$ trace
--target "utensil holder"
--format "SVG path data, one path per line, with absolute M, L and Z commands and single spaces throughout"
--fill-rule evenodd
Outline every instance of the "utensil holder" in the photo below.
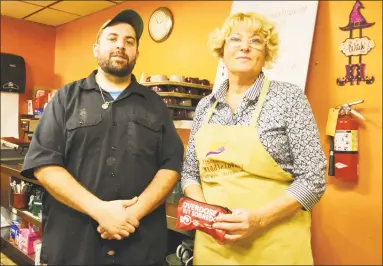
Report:
M 13 193 L 13 202 L 12 207 L 19 209 L 21 209 L 25 208 L 27 204 L 26 197 L 26 193 Z

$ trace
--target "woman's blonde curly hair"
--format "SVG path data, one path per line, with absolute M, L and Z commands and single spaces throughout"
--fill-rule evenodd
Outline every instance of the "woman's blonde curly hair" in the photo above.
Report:
M 266 46 L 265 61 L 265 68 L 271 68 L 272 63 L 276 60 L 279 49 L 279 38 L 276 29 L 275 25 L 266 18 L 258 13 L 252 12 L 246 13 L 236 13 L 227 18 L 224 23 L 222 27 L 217 29 L 210 33 L 208 41 L 208 46 L 215 56 L 222 58 L 223 54 L 223 49 L 225 42 L 225 38 L 230 35 L 233 28 L 237 23 L 244 22 L 250 29 L 264 38 L 267 42 Z

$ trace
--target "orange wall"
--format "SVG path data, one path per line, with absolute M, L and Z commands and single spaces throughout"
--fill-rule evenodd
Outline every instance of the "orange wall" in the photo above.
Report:
M 361 99 L 366 100 L 359 110 L 369 118 L 360 131 L 360 181 L 355 187 L 337 182 L 332 178 L 328 178 L 328 188 L 320 203 L 313 211 L 313 251 L 316 264 L 382 264 L 382 199 L 381 167 L 382 105 L 382 73 L 382 48 L 381 2 L 364 1 L 366 9 L 362 12 L 368 20 L 376 22 L 374 26 L 363 32 L 375 41 L 376 47 L 363 60 L 367 65 L 366 74 L 375 76 L 376 80 L 373 85 L 348 86 L 340 87 L 336 86 L 336 78 L 344 75 L 344 65 L 349 61 L 339 50 L 339 45 L 348 37 L 347 32 L 340 31 L 337 27 L 346 25 L 354 1 L 321 1 L 319 6 L 312 53 L 306 91 L 319 127 L 322 141 L 326 154 L 329 147 L 325 132 L 328 109 L 339 104 Z M 141 54 L 134 72 L 138 78 L 143 71 L 147 73 L 176 74 L 203 77 L 214 80 L 217 62 L 210 54 L 206 47 L 207 34 L 214 28 L 220 25 L 230 12 L 232 2 L 185 2 L 171 1 L 167 2 L 129 2 L 121 5 L 62 26 L 57 28 L 57 33 L 55 71 L 57 79 L 54 84 L 58 86 L 87 75 L 96 67 L 91 48 L 99 26 L 119 10 L 126 8 L 136 9 L 142 15 L 145 22 L 145 29 L 140 45 Z M 159 6 L 167 6 L 173 11 L 175 22 L 173 33 L 166 42 L 158 44 L 150 39 L 147 28 L 147 22 L 152 11 Z
M 54 84 L 54 61 L 55 41 L 56 31 L 54 27 L 39 24 L 18 19 L 1 16 L 1 52 L 15 54 L 23 57 L 26 63 L 26 92 L 20 95 L 20 108 L 19 112 L 26 114 L 27 112 L 27 104 L 25 100 L 32 99 L 33 86 L 34 87 L 52 88 Z
M 320 1 L 307 82 L 306 93 L 312 106 L 321 134 L 321 139 L 327 155 L 329 147 L 325 132 L 328 109 L 339 104 L 361 99 L 366 101 L 358 108 L 369 120 L 363 123 L 360 133 L 360 182 L 354 186 L 338 182 L 332 178 L 328 178 L 328 189 L 313 213 L 313 248 L 315 263 L 320 265 L 375 264 L 382 264 L 382 163 L 382 73 L 382 32 L 382 2 L 363 1 L 366 8 L 362 11 L 368 21 L 378 23 L 362 32 L 375 41 L 376 47 L 362 60 L 367 64 L 366 75 L 374 75 L 377 81 L 372 85 L 349 86 L 341 87 L 336 85 L 336 78 L 344 75 L 344 65 L 349 61 L 339 50 L 339 46 L 347 37 L 349 33 L 340 31 L 337 27 L 346 25 L 354 1 Z M 138 11 L 143 17 L 145 24 L 145 29 L 140 45 L 141 54 L 134 72 L 139 79 L 142 72 L 151 74 L 157 73 L 204 77 L 214 81 L 217 62 L 210 54 L 206 47 L 207 34 L 214 28 L 219 26 L 230 12 L 232 2 L 180 2 L 176 1 L 162 2 L 128 2 L 120 5 L 61 26 L 56 29 L 56 37 L 54 75 L 54 85 L 58 87 L 74 80 L 87 76 L 96 66 L 92 53 L 92 45 L 99 26 L 121 9 L 132 8 Z M 168 6 L 173 12 L 175 23 L 173 33 L 166 42 L 158 44 L 150 39 L 147 28 L 147 23 L 151 12 L 159 6 Z M 54 74 L 48 74 L 50 81 Z M 33 51 L 27 56 L 35 56 Z
M 56 43 L 56 56 L 55 71 L 56 75 L 55 86 L 60 86 L 71 81 L 85 77 L 97 66 L 92 53 L 92 47 L 99 27 L 120 10 L 127 8 L 132 8 L 139 12 L 143 18 L 145 26 L 139 49 L 141 52 L 134 73 L 139 80 L 142 72 L 150 74 L 163 74 L 167 75 L 174 74 L 207 78 L 212 81 L 215 77 L 217 62 L 209 52 L 206 45 L 208 33 L 215 28 L 220 26 L 230 11 L 231 1 L 214 2 L 194 1 L 190 2 L 174 1 L 165 2 L 161 1 L 146 2 L 130 1 L 120 5 L 61 26 L 57 28 Z M 174 26 L 173 31 L 169 38 L 163 43 L 156 43 L 151 40 L 148 31 L 148 21 L 151 14 L 155 9 L 162 6 L 166 6 L 173 12 L 174 20 Z
M 382 2 L 362 1 L 365 7 L 361 12 L 368 22 L 377 22 L 374 26 L 363 30 L 363 35 L 367 36 L 375 42 L 376 47 L 367 55 L 363 57 L 363 61 L 366 65 L 366 74 L 375 76 L 376 82 L 370 86 L 365 84 L 341 87 L 336 85 L 336 79 L 345 75 L 345 66 L 348 62 L 348 58 L 339 50 L 339 46 L 348 36 L 349 32 L 342 32 L 338 27 L 347 25 L 349 14 L 355 1 L 321 1 L 319 7 L 306 92 L 310 101 L 317 121 L 319 125 L 322 141 L 327 155 L 329 147 L 325 132 L 328 111 L 330 107 L 360 99 L 366 102 L 356 108 L 367 117 L 368 121 L 362 122 L 359 145 L 360 163 L 359 167 L 360 181 L 355 186 L 339 182 L 333 178 L 328 178 L 328 187 L 323 198 L 315 209 L 313 221 L 313 242 L 316 264 L 365 265 L 369 264 L 382 265 L 382 100 Z M 355 63 L 359 59 L 353 58 Z

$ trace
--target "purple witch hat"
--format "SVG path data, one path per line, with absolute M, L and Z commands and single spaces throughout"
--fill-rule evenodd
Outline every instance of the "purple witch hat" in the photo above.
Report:
M 375 24 L 375 22 L 371 23 L 367 23 L 366 19 L 363 16 L 359 10 L 365 8 L 360 0 L 357 0 L 355 3 L 353 8 L 349 16 L 349 23 L 347 26 L 343 27 L 339 27 L 339 29 L 343 31 L 347 31 L 355 29 L 366 28 L 371 26 Z

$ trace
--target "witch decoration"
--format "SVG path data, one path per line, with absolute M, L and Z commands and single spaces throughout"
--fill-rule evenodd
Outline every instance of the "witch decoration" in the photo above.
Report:
M 349 31 L 349 38 L 347 39 L 341 44 L 340 49 L 344 55 L 348 57 L 348 63 L 345 67 L 346 72 L 345 76 L 341 78 L 337 78 L 337 85 L 343 86 L 349 82 L 353 86 L 355 82 L 357 86 L 361 82 L 365 82 L 367 84 L 372 84 L 375 80 L 374 76 L 367 76 L 365 72 L 366 65 L 362 61 L 362 56 L 367 54 L 375 45 L 373 40 L 371 40 L 367 37 L 362 35 L 362 30 L 369 27 L 373 26 L 376 22 L 368 23 L 362 14 L 360 10 L 365 8 L 361 1 L 357 0 L 354 5 L 352 10 L 349 16 L 349 24 L 343 27 L 339 27 L 340 30 L 345 31 Z M 359 31 L 359 37 L 353 38 L 353 34 L 354 30 Z M 353 57 L 358 57 L 358 63 L 352 63 Z

